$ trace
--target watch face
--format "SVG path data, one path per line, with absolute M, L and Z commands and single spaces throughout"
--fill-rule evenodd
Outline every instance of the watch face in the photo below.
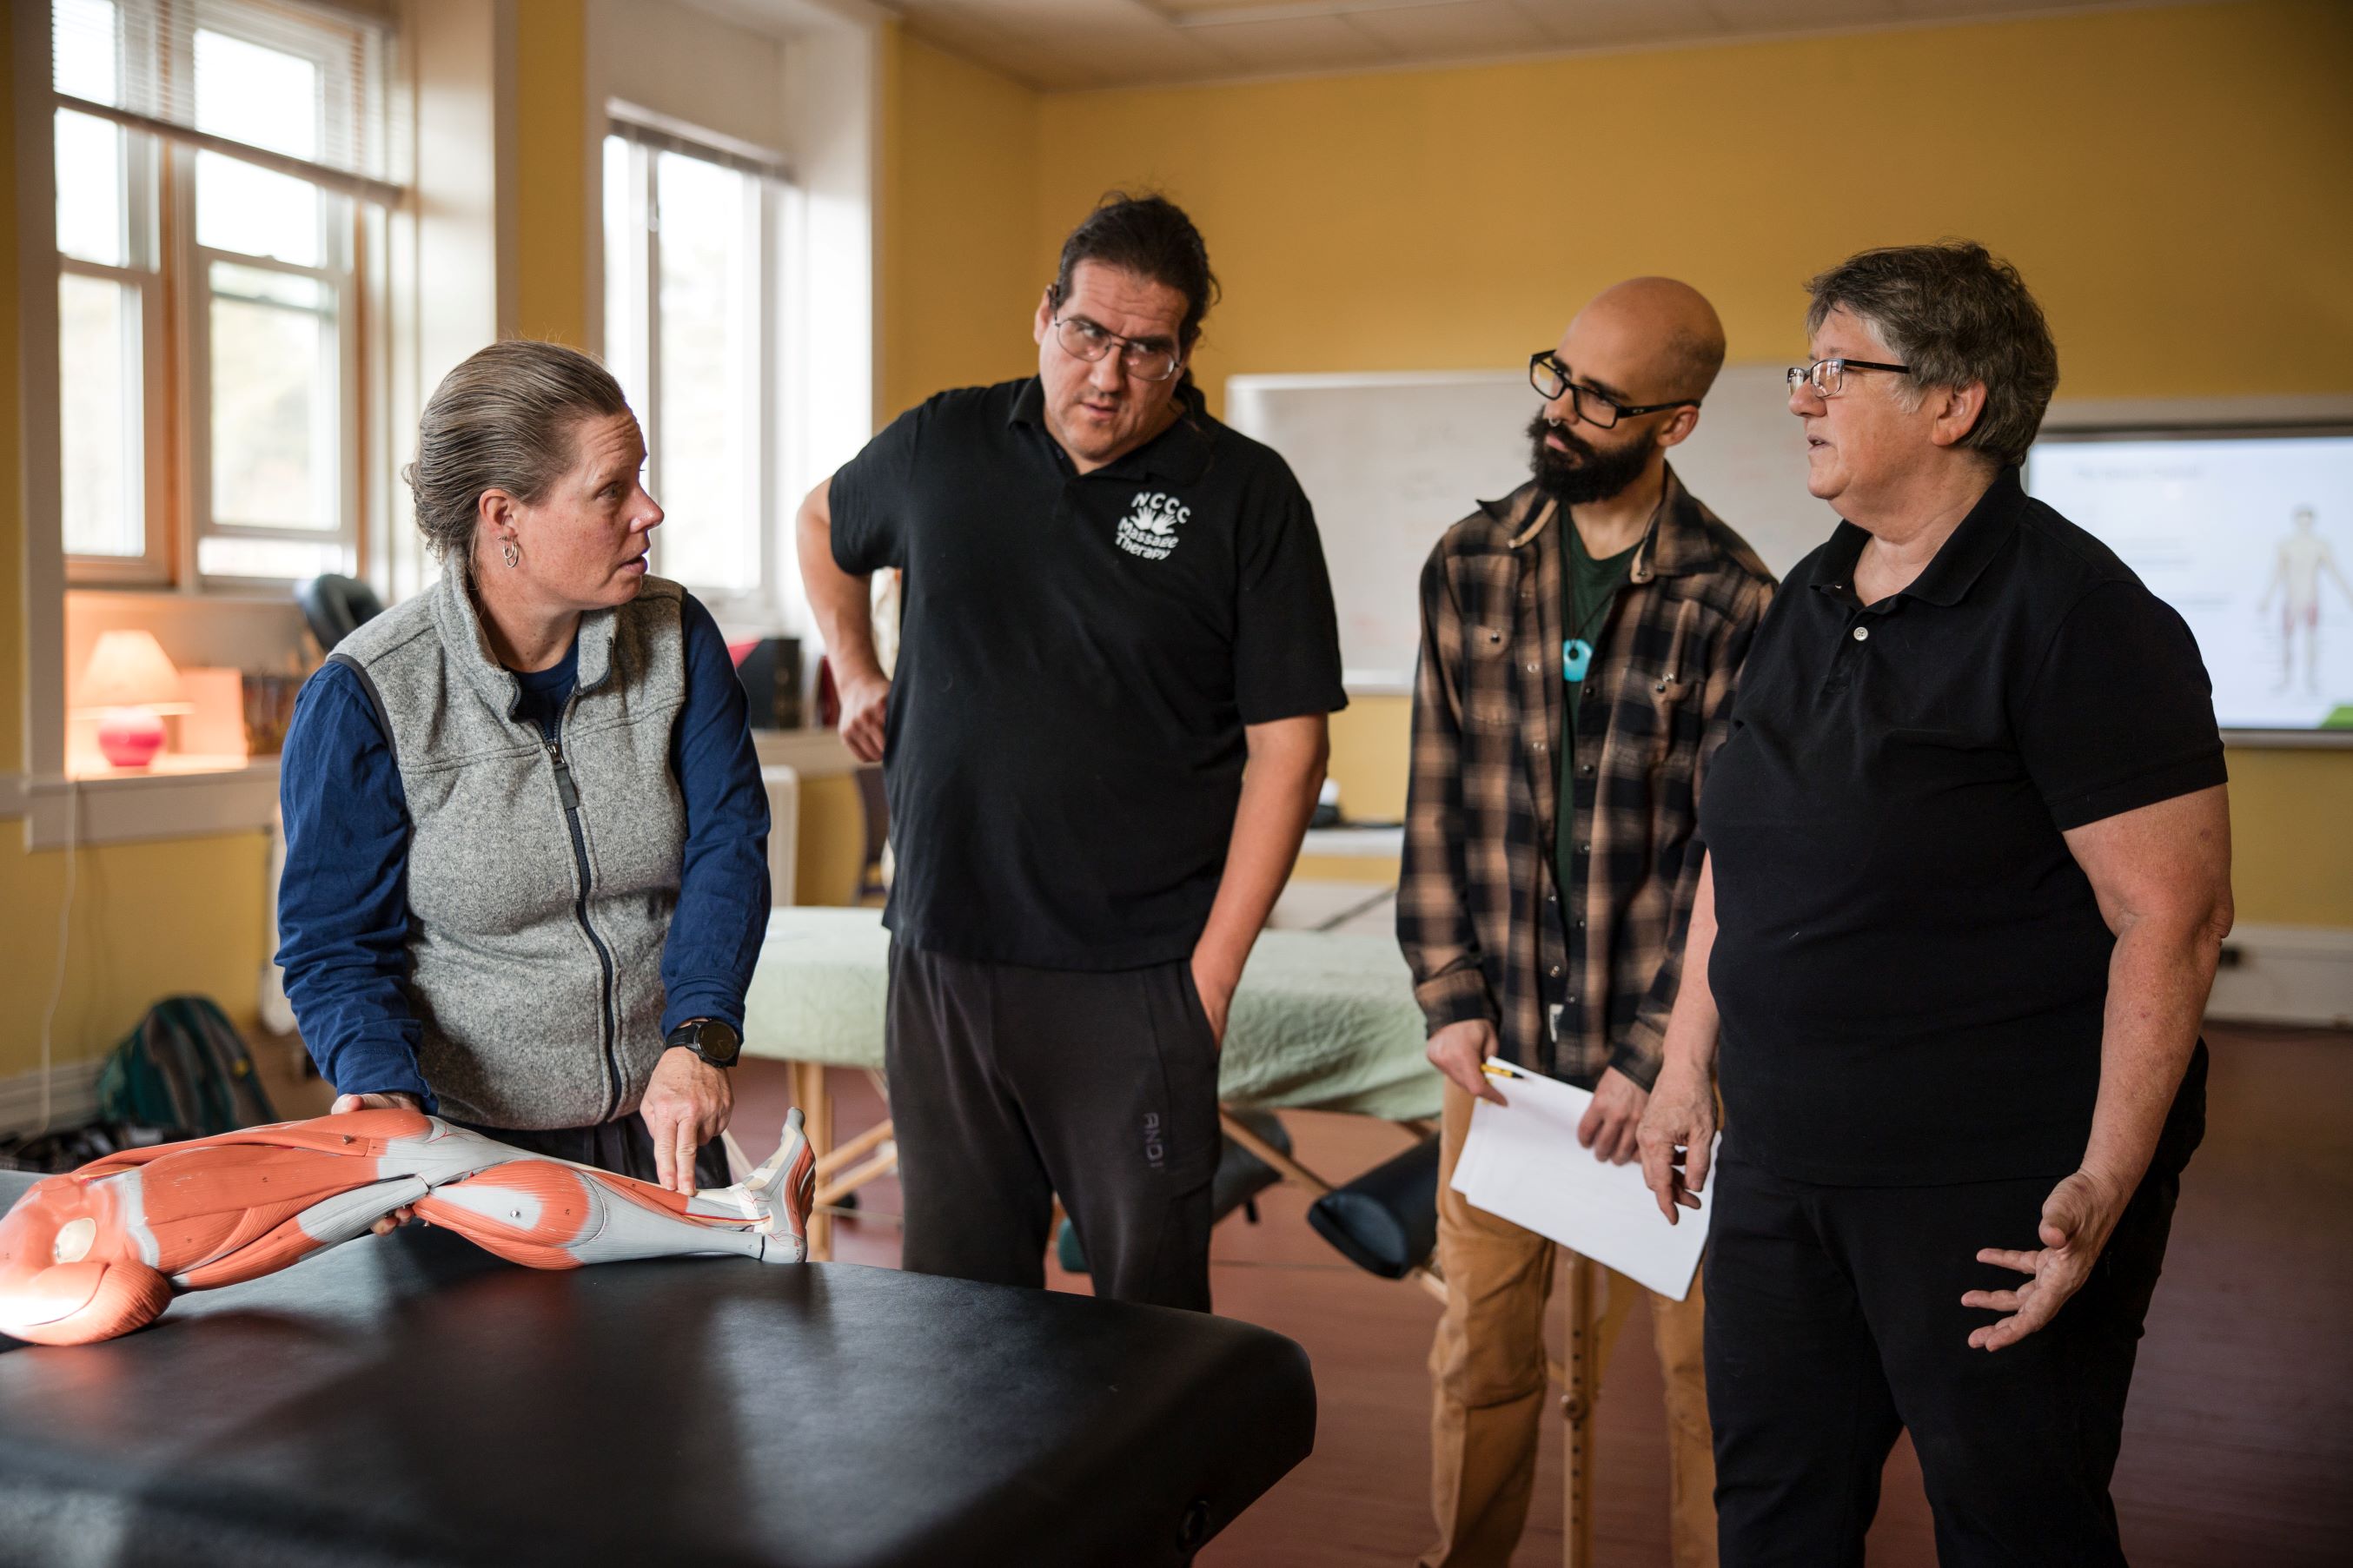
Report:
M 741 1039 L 735 1030 L 723 1021 L 710 1019 L 700 1026 L 696 1048 L 702 1059 L 715 1067 L 733 1067 L 740 1056 Z

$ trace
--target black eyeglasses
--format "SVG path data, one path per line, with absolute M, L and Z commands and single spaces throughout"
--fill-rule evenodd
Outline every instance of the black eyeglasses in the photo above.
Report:
M 1842 392 L 1844 372 L 1853 370 L 1909 374 L 1910 366 L 1833 357 L 1820 360 L 1801 367 L 1789 367 L 1785 375 L 1792 393 L 1802 384 L 1809 384 L 1817 395 L 1826 399 L 1839 395 Z
M 1539 351 L 1529 358 L 1529 376 L 1532 386 L 1549 403 L 1568 393 L 1577 418 L 1599 428 L 1612 428 L 1619 420 L 1679 407 L 1699 407 L 1699 400 L 1678 400 L 1646 405 L 1624 405 L 1575 382 L 1552 351 Z
M 1182 362 L 1179 351 L 1163 342 L 1127 340 L 1081 316 L 1054 320 L 1058 342 L 1066 353 L 1089 363 L 1102 361 L 1115 346 L 1120 352 L 1122 367 L 1126 373 L 1146 382 L 1162 382 L 1176 374 Z

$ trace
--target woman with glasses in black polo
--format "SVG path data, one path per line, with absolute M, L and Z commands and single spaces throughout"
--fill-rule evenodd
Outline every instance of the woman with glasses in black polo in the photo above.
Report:
M 2189 629 L 2103 544 L 2022 492 L 2018 472 L 2058 377 L 2042 314 L 2014 270 L 1970 244 L 1866 251 L 1812 280 L 1810 363 L 1791 372 L 1790 408 L 1804 426 L 1810 489 L 1845 521 L 1792 574 L 1760 627 L 1700 812 L 1706 858 L 1664 1061 L 1640 1136 L 1647 1178 L 1670 1218 L 1707 1184 L 1719 1079 L 1725 1127 L 1711 1208 L 1706 1353 L 1725 1564 L 1860 1564 L 1886 1453 L 1906 1427 L 1919 1456 L 1946 1566 L 2122 1563 L 2109 1488 L 2137 1345 L 2158 1279 L 2181 1172 L 2202 1132 L 2205 1057 L 2197 1030 L 2231 915 L 2223 757 L 2206 675 Z

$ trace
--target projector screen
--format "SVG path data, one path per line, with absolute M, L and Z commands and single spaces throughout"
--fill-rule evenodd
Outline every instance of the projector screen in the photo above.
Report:
M 2313 434 L 2050 433 L 2031 448 L 2026 473 L 2027 489 L 2107 544 L 2185 618 L 2197 640 L 2212 681 L 2217 719 L 2225 730 L 2296 731 L 2353 742 L 2353 432 Z

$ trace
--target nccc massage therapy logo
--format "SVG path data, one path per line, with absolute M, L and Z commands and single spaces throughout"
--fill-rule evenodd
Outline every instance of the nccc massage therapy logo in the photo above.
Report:
M 1139 492 L 1134 500 L 1130 513 L 1118 523 L 1115 541 L 1122 549 L 1147 560 L 1162 560 L 1171 553 L 1178 542 L 1177 528 L 1189 519 L 1190 510 L 1169 495 L 1154 492 Z

